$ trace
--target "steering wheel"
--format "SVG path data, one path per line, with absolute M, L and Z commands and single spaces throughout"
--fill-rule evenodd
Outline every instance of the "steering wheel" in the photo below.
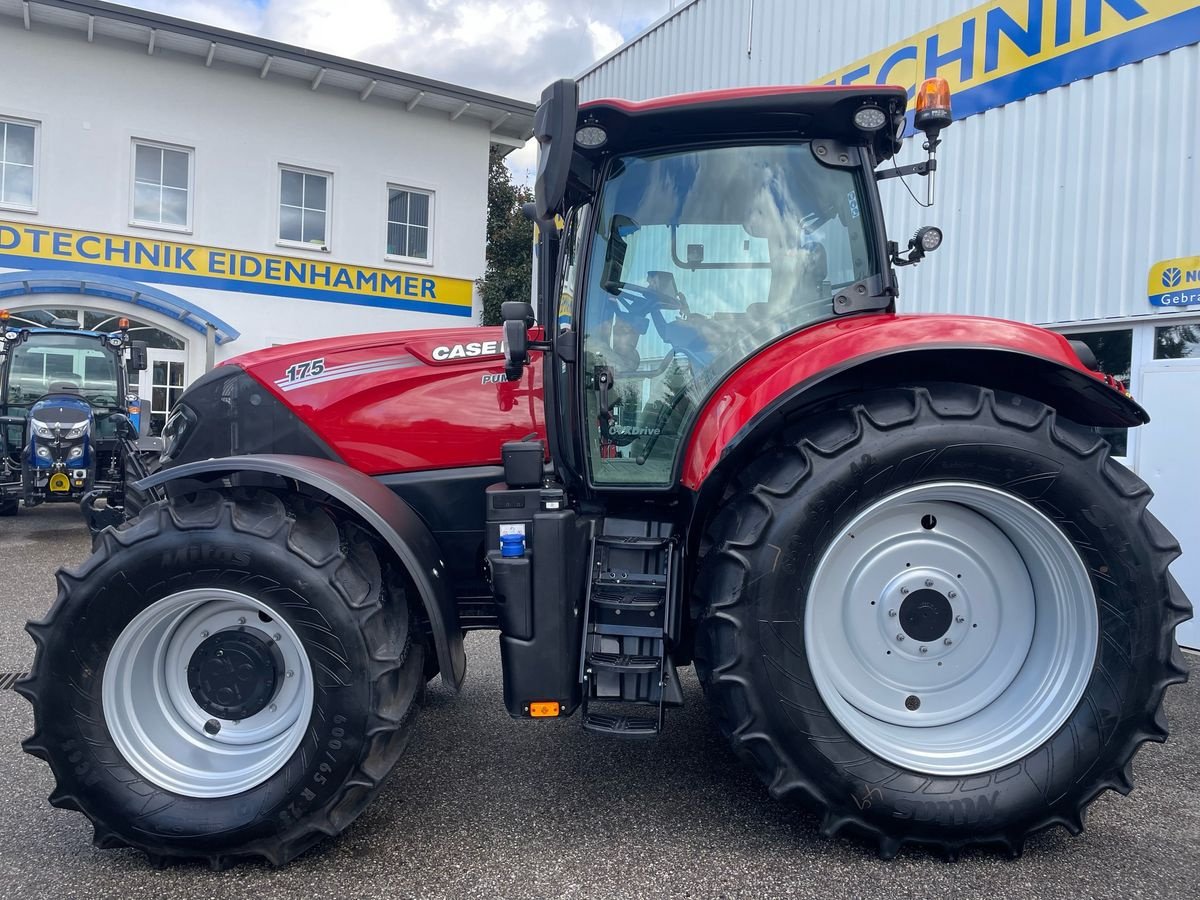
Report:
M 686 301 L 678 294 L 672 295 L 649 286 L 630 283 L 625 283 L 621 286 L 618 297 L 622 294 L 630 294 L 639 301 L 639 305 L 644 305 L 648 313 L 650 308 L 672 310 L 687 310 Z

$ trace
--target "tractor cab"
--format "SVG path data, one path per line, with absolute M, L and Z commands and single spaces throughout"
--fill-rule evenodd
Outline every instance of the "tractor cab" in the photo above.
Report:
M 104 333 L 80 330 L 72 320 L 55 320 L 49 328 L 19 324 L 6 310 L 0 313 L 0 514 L 15 515 L 22 500 L 27 508 L 46 502 L 78 502 L 103 496 L 117 506 L 123 482 L 123 444 L 137 435 L 140 417 L 137 397 L 130 392 L 128 372 L 145 369 L 145 345 L 131 339 L 126 319 L 117 331 Z
M 893 309 L 898 290 L 892 265 L 906 263 L 885 237 L 874 169 L 898 150 L 906 127 L 906 93 L 897 87 L 803 87 L 718 91 L 640 102 L 601 100 L 576 106 L 573 83 L 561 81 L 547 90 L 535 127 L 542 151 L 538 176 L 540 321 L 557 323 L 550 348 L 562 363 L 546 374 L 554 457 L 568 482 L 595 493 L 631 487 L 664 492 L 679 486 L 681 453 L 692 422 L 712 390 L 742 363 L 784 336 L 825 320 Z M 919 112 L 933 151 L 939 130 L 948 122 L 949 100 L 933 86 Z M 521 347 L 524 311 L 515 303 L 508 347 Z M 935 161 L 910 169 L 932 175 Z

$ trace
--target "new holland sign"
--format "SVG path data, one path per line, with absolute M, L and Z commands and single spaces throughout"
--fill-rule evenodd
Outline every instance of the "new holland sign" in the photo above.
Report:
M 113 275 L 149 283 L 168 284 L 470 317 L 472 310 L 472 281 L 386 269 L 368 268 L 315 259 L 280 256 L 151 239 L 21 223 L 0 221 L 0 268 L 68 270 Z
M 1152 266 L 1149 272 L 1147 289 L 1150 304 L 1157 307 L 1176 308 L 1200 304 L 1200 255 L 1161 261 Z
M 819 80 L 827 84 L 895 84 L 909 87 L 910 98 L 918 82 L 937 75 L 947 79 L 952 90 L 955 118 L 962 118 L 1190 44 L 1200 41 L 1200 5 L 1194 0 L 993 0 L 842 68 Z

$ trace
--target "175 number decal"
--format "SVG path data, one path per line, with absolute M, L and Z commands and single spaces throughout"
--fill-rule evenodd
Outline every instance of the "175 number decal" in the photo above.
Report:
M 319 358 L 311 360 L 297 363 L 289 367 L 285 372 L 287 382 L 294 382 L 312 376 L 321 375 L 325 370 L 325 362 L 323 358 Z

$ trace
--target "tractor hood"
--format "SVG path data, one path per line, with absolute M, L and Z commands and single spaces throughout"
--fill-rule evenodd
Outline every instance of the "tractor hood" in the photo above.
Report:
M 544 435 L 540 353 L 518 381 L 505 379 L 500 329 L 474 327 L 338 337 L 265 349 L 231 359 L 193 384 L 184 394 L 163 431 L 168 467 L 196 459 L 253 453 L 298 453 L 340 460 L 364 472 L 376 475 L 500 463 L 500 444 L 535 434 Z
M 92 409 L 89 403 L 77 395 L 67 393 L 53 392 L 37 400 L 30 409 L 29 417 L 32 423 L 47 429 L 57 438 L 66 438 L 72 431 L 88 425 L 92 417 Z M 31 431 L 37 431 L 31 427 Z

